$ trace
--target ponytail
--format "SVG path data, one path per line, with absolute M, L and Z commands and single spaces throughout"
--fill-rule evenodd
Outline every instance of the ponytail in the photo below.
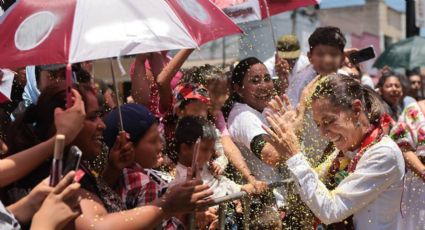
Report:
M 383 114 L 388 113 L 388 110 L 382 100 L 379 94 L 373 90 L 373 89 L 368 86 L 362 86 L 364 98 L 365 108 L 366 113 L 370 123 L 374 125 L 378 124 Z

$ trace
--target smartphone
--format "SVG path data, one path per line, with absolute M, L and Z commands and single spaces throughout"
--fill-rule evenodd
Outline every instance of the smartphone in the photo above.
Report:
M 197 161 L 199 153 L 200 148 L 201 138 L 198 138 L 196 142 L 195 143 L 194 147 L 194 151 L 192 159 L 192 167 L 191 165 L 192 173 L 192 179 L 196 178 L 198 176 L 196 175 L 198 170 Z
M 53 187 L 57 185 L 61 179 L 62 178 L 62 174 L 63 160 L 62 162 L 64 148 L 65 144 L 65 137 L 66 136 L 58 134 L 60 135 L 56 135 L 55 140 L 54 150 L 54 154 L 51 167 L 50 177 L 49 186 Z
M 76 146 L 71 146 L 70 150 L 69 151 L 68 156 L 66 160 L 66 162 L 64 166 L 63 175 L 65 175 L 69 172 L 73 170 L 76 171 L 78 170 L 82 155 L 82 153 L 80 149 Z
M 372 45 L 368 47 L 363 49 L 356 52 L 351 53 L 349 56 L 350 61 L 355 65 L 368 60 L 372 59 L 376 57 L 376 54 L 373 46 Z

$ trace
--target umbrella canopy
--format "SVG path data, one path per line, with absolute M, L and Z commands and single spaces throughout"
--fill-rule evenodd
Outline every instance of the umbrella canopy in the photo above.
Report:
M 293 10 L 302 7 L 314 5 L 319 4 L 321 0 L 211 0 L 220 8 L 236 23 L 240 23 L 257 20 L 261 20 L 273 15 L 287 11 Z
M 11 99 L 11 94 L 14 77 L 15 73 L 10 70 L 6 69 L 0 69 L 0 75 L 2 75 L 1 79 L 0 80 L 0 103 L 9 102 Z
M 242 32 L 224 13 L 208 0 L 89 0 L 63 0 L 59 1 L 45 0 L 13 0 L 0 3 L 0 46 L 0 68 L 61 63 L 73 63 L 117 56 L 166 50 L 188 48 L 195 48 L 209 41 L 231 34 Z
M 425 38 L 417 36 L 411 37 L 401 41 L 393 44 L 389 47 L 379 56 L 374 65 L 374 67 L 381 68 L 388 66 L 392 68 L 402 68 L 410 70 L 417 67 L 425 66 Z

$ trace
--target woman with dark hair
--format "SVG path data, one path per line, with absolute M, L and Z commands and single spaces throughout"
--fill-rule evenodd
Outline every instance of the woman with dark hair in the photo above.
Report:
M 404 75 L 390 71 L 384 71 L 377 85 L 378 91 L 384 101 L 386 102 L 390 109 L 390 114 L 392 118 L 396 121 L 406 106 L 410 105 L 411 103 L 416 102 L 414 98 L 406 95 L 410 87 Z
M 321 134 L 334 144 L 337 149 L 326 161 L 315 170 L 309 164 L 303 155 L 293 124 L 296 115 L 289 103 L 275 110 L 266 116 L 271 128 L 264 126 L 270 136 L 275 147 L 281 155 L 282 159 L 281 163 L 285 163 L 291 172 L 292 177 L 296 182 L 300 196 L 321 222 L 328 225 L 333 224 L 336 229 L 398 229 L 398 223 L 401 217 L 400 212 L 400 204 L 403 187 L 403 179 L 405 172 L 404 160 L 400 150 L 396 143 L 386 135 L 390 120 L 384 113 L 385 109 L 379 97 L 372 89 L 363 86 L 353 78 L 332 74 L 320 79 L 312 97 L 312 106 L 313 118 L 320 130 Z
M 23 113 L 18 116 L 8 129 L 6 142 L 9 148 L 8 155 L 14 156 L 18 153 L 37 145 L 47 142 L 53 142 L 54 136 L 57 132 L 54 120 L 56 110 L 61 109 L 65 109 L 65 86 L 59 86 L 59 84 L 54 84 L 45 88 L 45 92 L 41 94 L 36 105 L 31 106 Z M 41 181 L 45 178 L 49 176 L 49 172 L 51 160 L 52 151 L 49 155 L 41 158 L 38 167 L 34 167 L 27 176 L 16 182 L 9 188 L 6 194 L 7 199 L 7 203 L 15 202 L 25 195 Z M 69 144 L 81 130 L 83 117 L 80 121 L 80 126 L 78 122 L 74 121 L 75 128 L 78 128 L 76 132 L 74 131 L 72 135 L 67 135 L 66 143 Z M 88 87 L 80 86 L 75 89 L 82 99 L 81 103 L 86 103 L 86 92 L 92 89 Z
M 285 178 L 279 166 L 280 155 L 273 146 L 269 142 L 268 136 L 261 126 L 268 123 L 263 115 L 264 108 L 266 108 L 274 93 L 274 86 L 270 75 L 264 64 L 256 58 L 250 57 L 239 62 L 232 72 L 231 81 L 231 87 L 232 93 L 224 108 L 224 113 L 227 118 L 229 132 L 233 140 L 240 150 L 245 159 L 248 166 L 255 177 L 259 180 L 270 182 L 279 181 Z M 279 193 L 275 194 L 277 200 L 278 206 L 283 207 L 285 200 L 286 192 L 283 188 L 279 188 Z
M 102 229 L 112 228 L 137 229 L 154 228 L 163 219 L 177 213 L 191 211 L 200 205 L 210 202 L 207 198 L 211 193 L 206 185 L 199 185 L 203 182 L 196 180 L 191 180 L 177 185 L 167 191 L 161 199 L 157 199 L 149 205 L 125 211 L 124 206 L 119 196 L 113 192 L 103 180 L 102 176 L 109 176 L 107 172 L 96 172 L 93 168 L 92 164 L 103 150 L 103 132 L 105 125 L 100 117 L 98 100 L 92 86 L 75 86 L 80 92 L 84 102 L 86 114 L 81 131 L 75 136 L 68 139 L 68 144 L 65 149 L 71 145 L 75 145 L 80 148 L 83 153 L 80 169 L 85 173 L 81 181 L 81 186 L 76 193 L 82 198 L 79 204 L 82 214 L 71 224 L 77 229 L 97 228 Z M 15 143 L 21 143 L 20 147 L 25 146 L 31 141 L 30 137 L 40 139 L 32 139 L 32 143 L 42 140 L 54 134 L 53 121 L 49 119 L 58 107 L 64 109 L 66 100 L 66 88 L 64 84 L 50 85 L 43 91 L 35 108 L 31 112 L 32 116 L 25 114 L 19 121 L 26 121 L 19 127 L 33 132 L 27 132 L 27 141 L 20 140 Z M 121 141 L 117 136 L 117 144 L 109 151 L 110 159 L 114 160 L 106 165 L 105 169 L 125 166 L 124 162 L 116 156 L 122 156 L 126 158 L 132 150 L 126 144 L 128 140 Z M 49 174 L 49 166 L 39 173 Z M 141 214 L 145 218 L 137 218 Z M 16 144 L 14 149 L 20 148 Z M 41 126 L 45 130 L 42 133 Z M 35 127 L 30 126 L 35 123 Z M 24 136 L 16 136 L 21 138 Z M 130 219 L 134 221 L 126 221 Z

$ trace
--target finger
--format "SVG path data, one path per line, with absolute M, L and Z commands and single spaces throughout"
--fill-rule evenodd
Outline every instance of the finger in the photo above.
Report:
M 206 199 L 210 197 L 210 196 L 214 194 L 213 193 L 210 189 L 202 191 L 201 192 L 197 192 L 192 195 L 193 202 L 197 202 L 197 201 Z
M 77 109 L 84 108 L 84 104 L 82 98 L 80 94 L 77 90 L 73 89 L 71 89 L 71 93 L 74 100 L 73 103 L 74 103 L 72 107 L 70 108 L 73 109 Z
M 58 184 L 54 187 L 53 192 L 55 194 L 59 194 L 72 183 L 75 175 L 75 171 L 70 171 L 67 175 L 60 180 Z
M 276 142 L 279 138 L 275 132 L 274 132 L 268 127 L 264 125 L 262 125 L 262 127 L 270 137 L 273 142 Z
M 293 108 L 288 96 L 287 95 L 283 95 L 283 99 L 285 103 L 288 110 L 291 111 L 293 110 Z
M 269 106 L 272 110 L 272 111 L 276 112 L 274 111 L 279 111 L 279 109 L 278 104 L 277 104 L 275 99 L 272 99 L 269 103 L 268 102 Z
M 78 183 L 73 183 L 67 187 L 59 194 L 59 198 L 65 201 L 66 200 L 73 200 L 77 199 L 78 195 L 77 192 L 80 188 L 80 184 Z M 72 198 L 74 199 L 71 199 Z
M 200 184 L 198 185 L 192 187 L 194 188 L 192 188 L 194 193 L 205 191 L 210 189 L 209 185 L 205 184 Z
M 285 109 L 285 105 L 283 104 L 282 99 L 278 96 L 274 97 L 276 98 L 276 102 L 278 106 L 280 109 L 280 110 Z
M 133 144 L 132 142 L 129 142 L 125 143 L 123 146 L 122 144 L 121 151 L 122 152 L 128 152 L 133 150 Z
M 279 119 L 276 114 L 271 116 L 266 118 L 268 122 L 273 129 L 276 134 L 280 137 L 281 136 L 281 132 L 283 132 L 285 131 L 285 127 L 279 123 Z
M 279 132 L 280 131 L 286 132 L 285 131 L 287 130 L 286 123 L 283 117 L 284 116 L 280 116 L 276 114 L 274 114 L 273 113 L 272 118 L 276 124 L 280 127 L 280 130 L 277 130 L 276 134 L 277 133 L 280 137 Z
M 113 146 L 111 150 L 117 150 L 121 148 L 121 145 L 120 138 L 118 135 L 116 138 L 116 141 L 115 141 Z
M 283 136 L 284 130 L 281 129 L 284 127 L 279 126 L 277 122 L 269 117 L 267 117 L 267 120 L 271 128 L 269 128 L 269 131 L 273 133 L 275 135 L 271 136 L 276 139 L 274 140 L 278 140 Z

